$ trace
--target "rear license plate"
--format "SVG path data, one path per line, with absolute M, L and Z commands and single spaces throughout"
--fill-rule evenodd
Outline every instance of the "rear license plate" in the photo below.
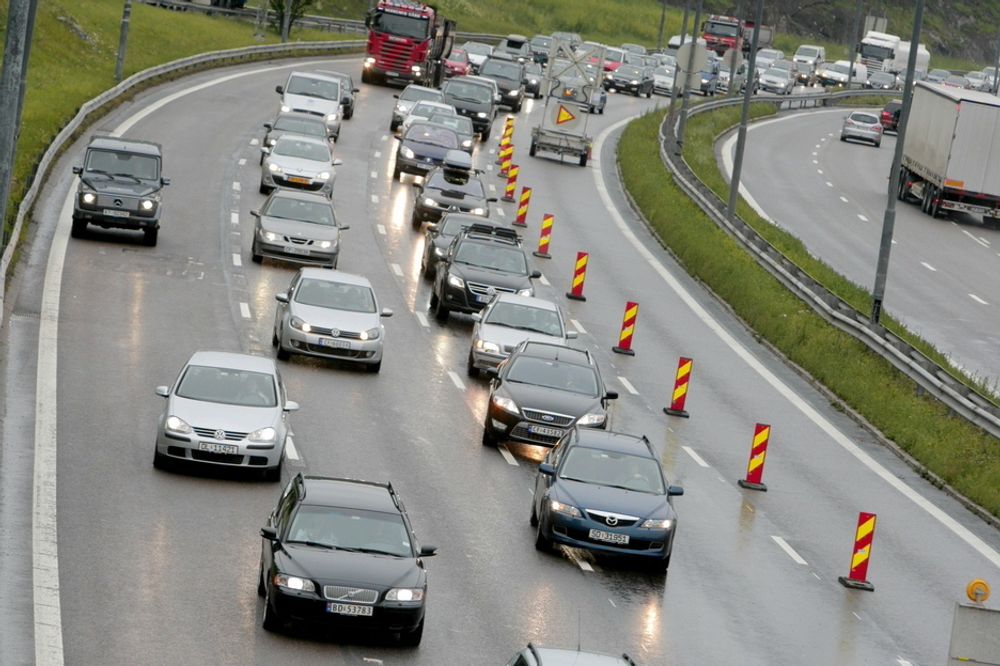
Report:
M 102 213 L 106 216 L 126 218 L 129 217 L 129 212 L 125 210 L 103 209 Z
M 307 247 L 303 247 L 292 245 L 287 245 L 284 247 L 284 251 L 289 254 L 302 255 L 307 256 L 311 254 L 311 250 Z
M 617 545 L 627 545 L 629 542 L 629 535 L 606 532 L 601 530 L 591 529 L 589 532 L 589 538 L 593 540 L 601 541 Z
M 238 454 L 238 447 L 235 445 L 223 444 L 208 442 L 199 442 L 199 450 L 219 454 Z
M 559 437 L 563 435 L 563 431 L 559 429 L 549 427 L 530 425 L 528 429 L 530 433 L 539 435 L 555 437 Z
M 310 179 L 301 177 L 292 176 L 288 178 L 289 182 L 300 184 L 305 184 L 307 185 L 311 183 Z
M 321 346 L 331 347 L 333 348 L 350 349 L 350 343 L 347 341 L 337 339 L 327 338 L 320 338 L 319 342 Z
M 326 612 L 352 616 L 373 616 L 373 608 L 369 606 L 328 602 Z

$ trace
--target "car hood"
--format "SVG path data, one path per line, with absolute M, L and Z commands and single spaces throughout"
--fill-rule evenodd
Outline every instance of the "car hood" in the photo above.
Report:
M 321 172 L 326 171 L 330 172 L 332 177 L 334 170 L 332 165 L 325 162 L 301 158 L 285 155 L 277 155 L 272 153 L 269 157 L 267 161 L 280 166 L 285 173 L 291 175 L 305 175 L 312 176 Z
M 433 144 L 410 141 L 402 141 L 400 147 L 406 147 L 413 151 L 416 159 L 430 158 L 437 161 L 442 161 L 448 151 L 452 149 Z
M 264 146 L 271 146 L 270 141 L 276 141 L 287 134 L 298 136 L 301 136 L 301 133 L 279 129 L 277 130 L 272 129 L 266 134 Z M 325 133 L 323 136 L 311 135 L 314 138 L 326 139 Z
M 549 411 L 570 416 L 579 417 L 592 412 L 604 412 L 600 398 L 540 386 L 510 382 L 504 382 L 502 387 L 518 406 L 545 411 Z
M 263 230 L 278 234 L 295 238 L 304 238 L 314 240 L 339 240 L 339 228 L 337 227 L 266 216 L 262 216 L 260 224 Z
M 159 190 L 159 186 L 148 183 L 136 183 L 129 180 L 113 179 L 97 176 L 95 177 L 82 177 L 81 181 L 90 188 L 102 194 L 113 195 L 120 195 L 140 197 L 149 195 Z
M 494 76 L 489 76 L 489 78 L 496 82 L 498 88 L 501 93 L 505 93 L 510 91 L 519 89 L 521 85 L 521 81 L 502 78 Z
M 469 60 L 476 65 L 481 65 L 484 63 L 488 56 L 479 54 L 467 53 Z
M 543 342 L 564 345 L 566 340 L 561 337 L 548 335 L 532 331 L 523 330 L 510 327 L 480 322 L 478 331 L 480 339 L 497 343 L 503 351 L 508 351 L 524 340 Z
M 292 301 L 290 305 L 290 315 L 299 317 L 312 326 L 326 328 L 335 328 L 342 331 L 359 332 L 380 326 L 380 319 L 377 313 L 361 313 L 338 309 L 307 305 Z
M 455 107 L 458 112 L 464 115 L 473 115 L 478 112 L 483 112 L 490 113 L 493 108 L 493 103 L 489 101 L 485 102 L 475 102 L 446 96 L 445 101 Z
M 560 478 L 550 493 L 550 498 L 584 509 L 591 509 L 599 511 L 605 511 L 635 516 L 641 520 L 653 517 L 658 519 L 675 518 L 675 514 L 665 495 L 656 495 Z
M 168 414 L 177 416 L 193 427 L 229 430 L 243 432 L 250 432 L 267 426 L 278 428 L 282 421 L 280 407 L 251 407 L 188 399 L 173 394 L 168 405 Z
M 436 201 L 443 206 L 458 205 L 465 207 L 487 207 L 486 200 L 486 196 L 479 197 L 468 195 L 456 190 L 444 190 L 433 188 L 424 188 L 423 195 Z
M 322 549 L 301 544 L 283 544 L 283 550 L 277 550 L 274 555 L 276 568 L 282 572 L 313 580 L 322 585 L 333 584 L 373 588 L 383 591 L 395 587 L 422 587 L 425 583 L 424 573 L 413 558 L 399 558 L 362 553 Z
M 528 275 L 510 273 L 463 264 L 456 263 L 451 266 L 451 272 L 457 274 L 465 280 L 504 288 L 518 290 L 527 288 L 531 286 L 531 281 Z
M 761 77 L 760 82 L 773 85 L 784 85 L 788 83 L 790 79 L 786 79 L 778 77 L 765 75 Z
M 283 104 L 297 111 L 303 111 L 311 113 L 321 113 L 325 115 L 333 113 L 339 114 L 341 109 L 341 105 L 339 101 L 289 93 L 285 93 L 283 99 Z

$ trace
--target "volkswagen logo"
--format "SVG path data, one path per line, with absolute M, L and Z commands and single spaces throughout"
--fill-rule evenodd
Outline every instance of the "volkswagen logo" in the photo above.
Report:
M 339 329 L 333 328 L 335 329 L 331 329 L 330 333 L 331 337 L 339 337 L 341 333 Z
M 607 525 L 612 526 L 616 526 L 619 522 L 617 517 L 613 516 L 606 516 L 605 519 Z
M 542 421 L 550 422 L 554 421 L 554 417 L 550 415 L 546 414 L 545 414 L 541 416 Z
M 123 206 L 123 200 L 121 199 L 115 199 L 114 201 L 114 205 L 119 208 Z
M 220 440 L 224 440 L 226 437 L 226 433 L 224 430 L 220 429 L 214 432 L 214 438 Z

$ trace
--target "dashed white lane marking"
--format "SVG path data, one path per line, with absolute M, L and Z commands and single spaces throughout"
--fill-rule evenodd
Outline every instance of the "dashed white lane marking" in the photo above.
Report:
M 380 665 L 384 663 L 383 660 L 377 658 L 363 657 L 363 662 L 366 663 L 378 664 Z
M 509 465 L 515 466 L 519 466 L 517 461 L 504 444 L 499 444 L 497 448 L 501 455 Z
M 371 202 L 377 204 L 379 201 L 379 197 L 376 195 L 372 194 L 371 197 Z
M 246 163 L 246 158 L 240 158 L 238 161 L 238 165 L 240 166 L 244 166 Z
M 381 235 L 386 235 L 386 229 L 384 225 L 382 224 L 377 224 L 376 226 L 377 232 Z
M 242 265 L 242 260 L 240 255 L 235 253 L 232 256 L 232 261 L 233 265 L 237 267 L 241 267 Z
M 812 162 L 814 165 L 818 165 L 818 160 L 814 160 L 816 159 L 812 160 Z
M 811 572 L 814 577 L 818 580 L 822 580 L 820 576 L 816 573 L 815 572 Z
M 827 137 L 833 137 L 834 135 L 834 133 L 828 133 Z
M 542 285 L 547 286 L 551 286 L 549 281 L 547 279 L 543 274 L 539 279 Z
M 814 151 L 810 154 L 813 156 L 818 156 L 818 152 Z
M 244 302 L 240 302 L 239 307 L 241 312 L 241 316 L 245 319 L 251 319 L 251 314 L 250 309 L 248 303 Z
M 923 266 L 927 269 L 933 272 L 937 272 L 937 269 L 933 267 L 933 266 L 926 262 L 921 262 L 922 267 Z
M 231 212 L 231 218 L 230 216 L 231 224 L 238 225 L 240 220 L 239 219 L 239 213 L 237 212 Z
M 489 150 L 489 154 L 494 154 L 496 153 L 496 149 L 494 148 L 490 148 Z
M 990 247 L 989 243 L 980 238 L 975 236 L 967 231 L 963 229 L 962 232 L 964 234 L 972 240 L 977 243 L 983 246 L 988 248 Z
M 574 327 L 582 335 L 586 335 L 587 333 L 586 329 L 582 325 L 578 320 L 574 319 L 570 319 L 570 321 Z
M 392 271 L 396 276 L 401 277 L 403 276 L 403 272 L 401 266 L 396 263 L 391 263 L 390 266 Z
M 256 138 L 254 138 L 250 140 L 249 145 L 254 146 L 260 145 L 259 144 L 259 140 Z
M 489 185 L 489 189 L 491 193 L 495 193 L 496 192 L 496 188 L 495 184 L 490 183 L 492 184 Z
M 854 615 L 859 621 L 862 619 L 860 615 L 856 612 L 852 611 L 852 615 Z
M 776 536 L 772 535 L 772 540 L 792 559 L 797 563 L 801 565 L 807 565 L 807 563 L 781 536 Z
M 988 305 L 989 303 L 981 298 L 974 294 L 970 293 L 969 296 L 971 298 L 975 301 L 983 305 Z
M 384 142 L 385 141 L 388 139 L 388 135 L 384 134 L 382 136 L 381 134 L 380 140 Z
M 826 181 L 826 185 L 831 188 L 835 186 L 834 185 L 832 182 L 828 181 Z
M 575 560 L 581 570 L 588 572 L 593 572 L 594 570 L 590 563 L 582 559 L 578 558 Z
M 848 203 L 848 199 L 846 197 L 842 196 L 839 196 L 840 200 L 845 203 Z
M 503 217 L 507 216 L 506 215 L 504 211 L 502 209 L 498 208 L 496 211 L 498 216 Z
M 633 395 L 639 395 L 639 392 L 637 390 L 626 377 L 618 376 L 618 379 L 623 386 Z
M 421 312 L 415 312 L 416 317 L 421 326 L 426 328 L 430 326 L 427 318 L 425 314 Z
M 869 220 L 865 215 L 861 214 L 857 214 L 858 219 L 863 222 L 868 222 Z
M 376 150 L 373 154 L 374 158 L 380 158 L 382 154 L 381 151 Z
M 493 171 L 494 167 L 494 165 L 493 164 L 489 164 L 486 166 L 486 170 L 489 171 Z
M 897 656 L 897 664 L 900 666 L 912 666 L 912 663 L 901 656 Z
M 822 169 L 817 169 L 817 173 L 821 175 L 825 174 L 824 173 Z
M 611 605 L 615 608 L 617 608 L 617 606 L 614 601 L 610 598 L 608 600 Z
M 300 456 L 294 444 L 292 436 L 288 436 L 286 439 L 285 453 L 285 457 L 290 460 L 294 460 L 296 461 L 300 460 Z
M 827 139 L 826 137 L 822 137 L 820 140 L 821 142 L 825 142 Z
M 453 384 L 460 390 L 464 390 L 465 386 L 458 374 L 454 371 L 449 370 L 447 373 Z
M 378 175 L 377 173 L 378 172 L 373 170 L 373 171 L 370 172 L 370 176 L 372 179 L 376 179 Z
M 234 181 L 232 184 L 232 190 L 236 192 L 240 192 L 241 190 L 241 183 L 238 181 Z
M 681 448 L 700 466 L 706 468 L 710 467 L 708 463 L 696 452 L 689 446 L 682 446 Z

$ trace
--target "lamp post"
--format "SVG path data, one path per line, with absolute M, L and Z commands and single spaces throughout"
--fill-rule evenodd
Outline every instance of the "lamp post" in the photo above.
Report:
M 678 152 L 682 151 L 687 117 L 687 108 L 689 103 L 691 91 L 690 89 L 691 73 L 695 60 L 695 52 L 698 40 L 696 32 L 700 21 L 703 4 L 703 0 L 698 0 L 696 7 L 692 36 L 693 40 L 692 47 L 689 52 L 688 62 L 686 67 L 683 93 L 677 137 Z
M 115 70 L 115 80 L 120 82 L 122 79 L 126 53 L 131 11 L 131 4 L 132 0 L 125 0 L 121 22 L 120 33 Z
M 658 34 L 657 51 L 662 51 L 663 47 L 663 42 L 665 22 L 667 4 L 666 0 L 661 0 L 661 13 Z
M 750 106 L 753 93 L 753 77 L 756 72 L 756 53 L 758 44 L 760 27 L 763 19 L 763 0 L 756 0 L 755 17 L 755 25 L 752 37 L 747 70 L 748 79 L 744 93 L 737 145 L 732 174 L 727 210 L 727 215 L 730 220 L 734 218 L 737 200 L 747 133 Z

